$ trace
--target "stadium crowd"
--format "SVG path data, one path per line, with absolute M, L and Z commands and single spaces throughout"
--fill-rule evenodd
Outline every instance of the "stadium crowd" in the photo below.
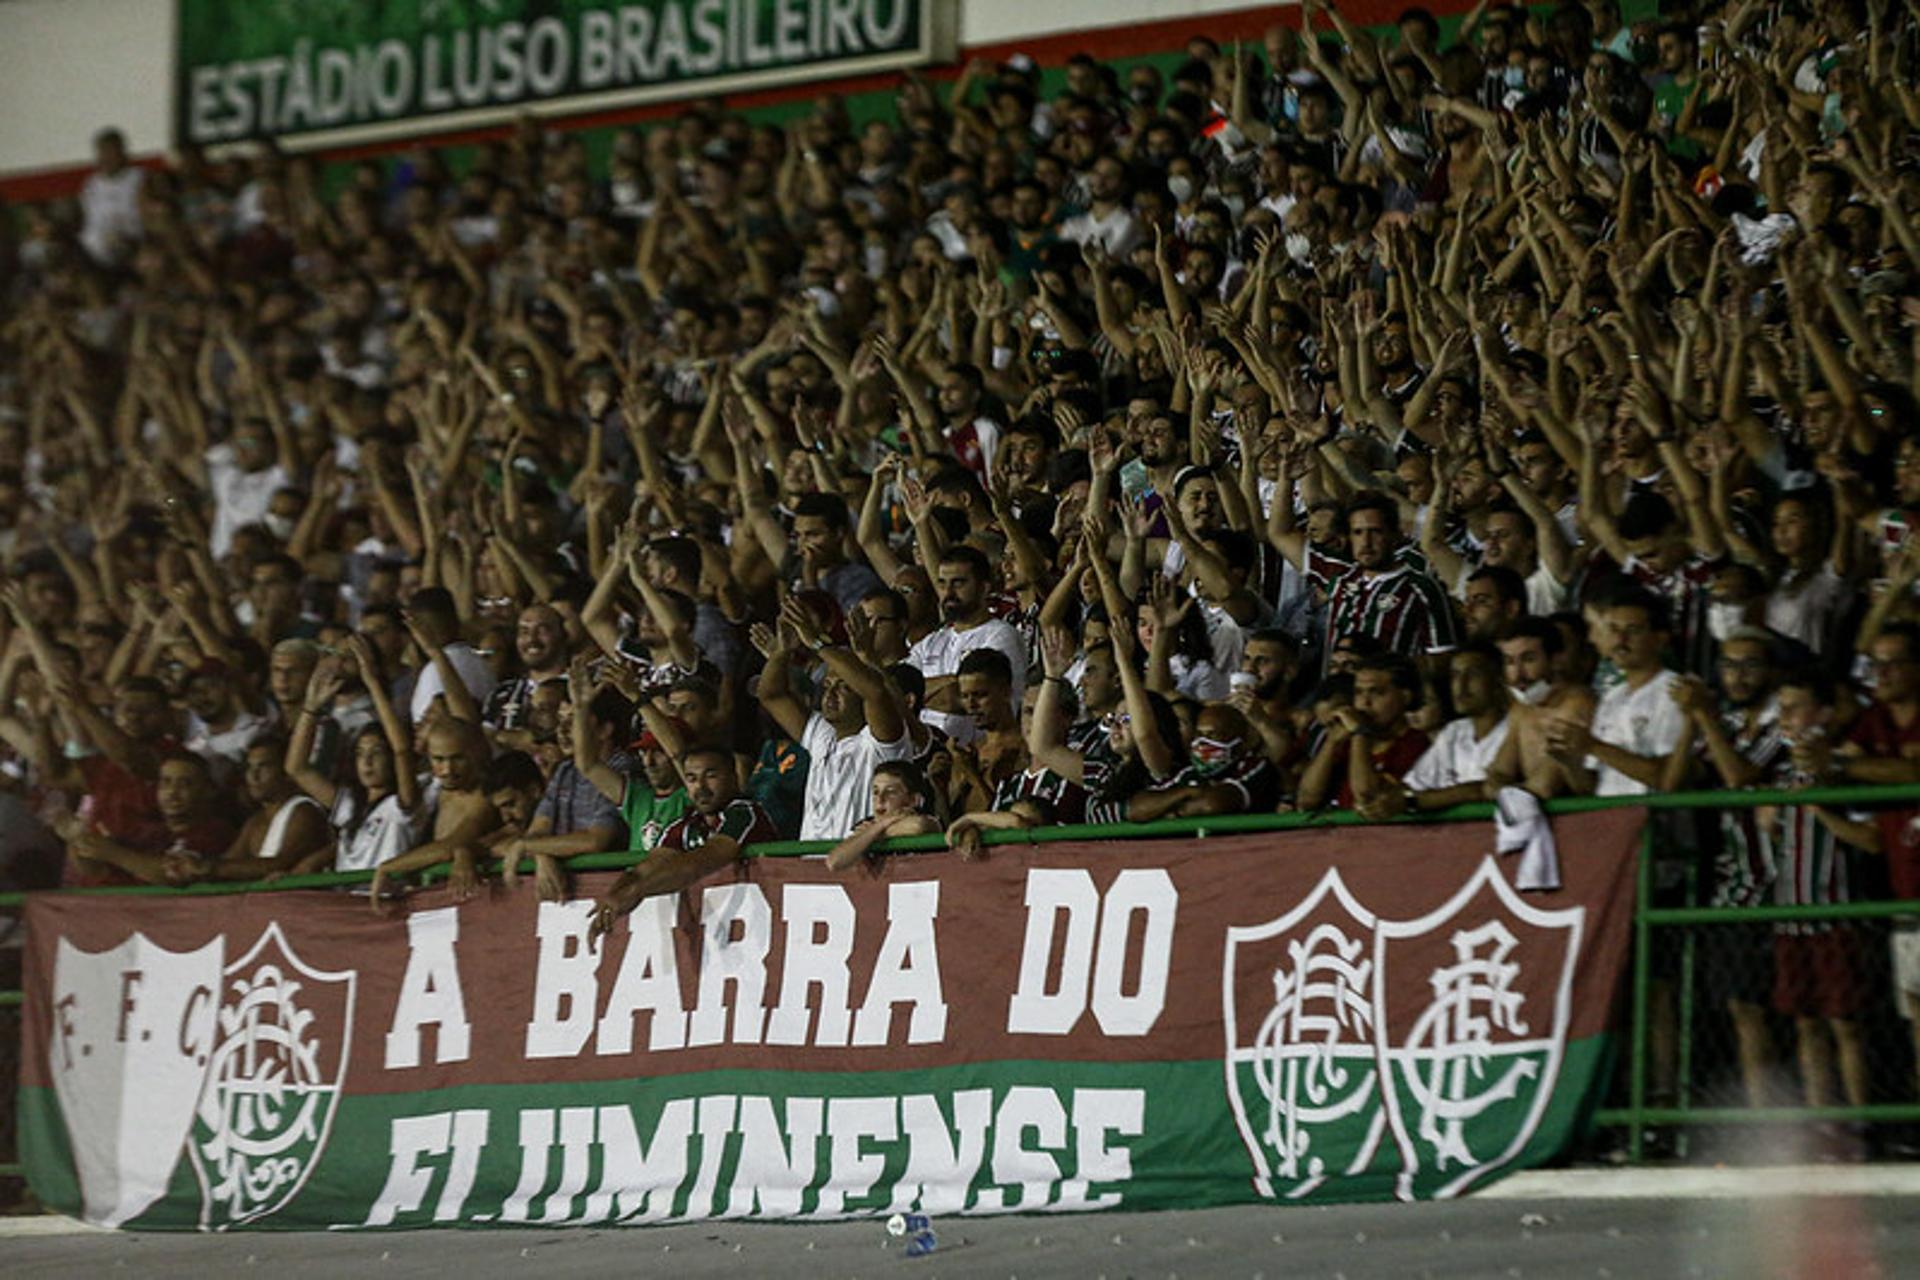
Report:
M 76 206 L 20 208 L 8 265 L 0 403 L 4 833 L 18 875 L 38 857 L 70 885 L 376 869 L 374 908 L 409 874 L 444 862 L 461 893 L 489 874 L 564 898 L 570 858 L 610 850 L 647 855 L 598 902 L 594 928 L 777 837 L 834 841 L 830 864 L 856 872 L 886 837 L 938 831 L 972 854 L 990 829 L 1341 807 L 1380 820 L 1525 788 L 1539 796 L 1920 781 L 1920 413 L 1920 10 L 1881 0 L 1677 5 L 1659 22 L 1625 27 L 1612 0 L 1530 10 L 1481 2 L 1447 42 L 1423 9 L 1378 32 L 1308 0 L 1253 49 L 1193 39 L 1172 71 L 1075 57 L 1050 95 L 1028 58 L 900 82 L 889 111 L 857 127 L 835 97 L 779 127 L 703 102 L 615 137 L 602 175 L 580 136 L 526 121 L 459 160 L 427 149 L 334 176 L 281 151 L 138 168 L 111 131 Z M 1665 829 L 1662 882 L 1719 905 L 1920 897 L 1920 812 L 1782 804 Z M 1809 928 L 1761 942 L 1773 955 L 1722 957 L 1745 1063 L 1764 1062 L 1767 1006 L 1798 1019 L 1809 1095 L 1866 1100 L 1861 934 Z M 1894 936 L 1900 990 L 1920 992 L 1920 933 Z

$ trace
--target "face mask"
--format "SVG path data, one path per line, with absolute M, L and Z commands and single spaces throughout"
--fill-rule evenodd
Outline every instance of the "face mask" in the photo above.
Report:
M 1708 628 L 1714 639 L 1723 642 L 1736 630 L 1745 625 L 1746 609 L 1745 605 L 1720 603 L 1709 603 L 1707 614 Z
M 1503 73 L 1504 84 L 1507 88 L 1519 90 L 1525 88 L 1526 78 L 1526 72 L 1524 66 L 1508 66 Z
M 1168 179 L 1168 188 L 1170 193 L 1177 202 L 1184 203 L 1191 199 L 1194 190 L 1192 180 L 1184 175 L 1174 175 Z
M 290 518 L 269 512 L 264 515 L 262 522 L 266 528 L 276 539 L 284 542 L 289 540 L 294 529 L 295 522 Z
M 1129 98 L 1135 104 L 1144 106 L 1153 104 L 1155 94 L 1151 87 L 1144 85 L 1135 85 L 1129 91 Z
M 1234 222 L 1238 224 L 1245 211 L 1246 203 L 1244 197 L 1236 194 L 1228 194 L 1221 197 L 1222 202 L 1227 208 Z
M 1510 691 L 1515 701 L 1528 706 L 1540 706 L 1552 688 L 1547 680 L 1539 680 L 1523 688 L 1512 688 Z
M 1224 741 L 1204 737 L 1196 737 L 1190 745 L 1190 763 L 1198 772 L 1208 775 L 1218 773 L 1232 763 L 1241 744 L 1240 738 Z
M 636 180 L 621 180 L 610 183 L 610 193 L 616 206 L 624 206 L 638 203 L 641 197 L 641 186 Z

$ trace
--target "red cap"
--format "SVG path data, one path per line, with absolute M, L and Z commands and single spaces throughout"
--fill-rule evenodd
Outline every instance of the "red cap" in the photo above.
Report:
M 649 727 L 644 730 L 632 745 L 632 750 L 664 749 L 664 745 Z M 684 743 L 692 738 L 692 728 L 683 720 L 678 717 L 669 717 L 669 721 Z

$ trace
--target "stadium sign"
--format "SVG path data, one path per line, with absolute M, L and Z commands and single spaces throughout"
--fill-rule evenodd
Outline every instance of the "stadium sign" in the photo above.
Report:
M 950 8 L 943 0 L 394 0 L 375 6 L 354 0 L 179 0 L 175 135 L 178 144 L 214 145 L 273 136 L 292 148 L 317 146 L 500 123 L 522 110 L 562 114 L 925 64 L 951 53 Z
M 596 950 L 585 946 L 589 902 L 539 903 L 525 889 L 462 902 L 425 894 L 404 918 L 380 919 L 354 894 L 278 893 L 227 899 L 41 894 L 30 898 L 20 1144 L 30 1182 L 47 1205 L 104 1226 L 193 1230 L 643 1223 L 729 1217 L 832 1219 L 915 1210 L 938 1215 L 1451 1197 L 1560 1153 L 1594 1100 L 1628 939 L 1640 813 L 1620 810 L 1557 819 L 1560 847 L 1579 851 L 1555 892 L 1518 894 L 1487 825 L 1308 831 L 1188 841 L 997 847 L 984 865 L 941 855 L 894 858 L 867 876 L 832 878 L 818 860 L 765 859 L 641 907 Z

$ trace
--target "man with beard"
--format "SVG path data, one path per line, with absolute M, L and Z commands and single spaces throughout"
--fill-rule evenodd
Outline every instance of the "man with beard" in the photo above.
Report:
M 1606 615 L 1613 659 L 1623 678 L 1600 699 L 1590 724 L 1555 718 L 1545 728 L 1549 751 L 1584 789 L 1603 796 L 1645 794 L 1661 784 L 1667 760 L 1684 733 L 1686 720 L 1670 694 L 1678 674 L 1665 666 L 1662 655 L 1671 631 L 1666 600 L 1640 589 L 1614 603 Z
M 1408 812 L 1430 812 L 1483 798 L 1488 773 L 1508 735 L 1506 715 L 1509 701 L 1501 653 L 1488 640 L 1471 640 L 1450 656 L 1450 692 L 1457 717 L 1442 727 L 1425 753 L 1405 775 L 1400 790 L 1384 790 L 1360 812 L 1371 820 L 1380 821 Z
M 1136 246 L 1145 242 L 1147 233 L 1127 203 L 1130 193 L 1124 164 L 1114 155 L 1102 155 L 1094 164 L 1087 179 L 1089 206 L 1085 212 L 1065 220 L 1059 227 L 1059 239 L 1077 244 L 1098 240 L 1110 260 L 1125 261 Z
M 1027 417 L 1017 421 L 1008 428 L 1002 439 L 997 457 L 994 492 L 1008 494 L 1014 511 L 1020 512 L 1038 496 L 1049 492 L 1049 468 L 1054 455 L 1055 434 L 1051 424 L 1041 418 Z
M 499 684 L 488 696 L 482 708 L 482 723 L 494 733 L 496 743 L 504 749 L 527 750 L 531 743 L 527 733 L 528 712 L 535 688 L 564 676 L 567 669 L 567 649 L 564 623 L 558 612 L 546 604 L 538 603 L 523 608 L 516 623 L 515 647 L 522 669 L 521 674 Z
M 269 726 L 265 717 L 253 713 L 243 705 L 232 671 L 221 662 L 208 660 L 197 669 L 187 684 L 186 703 L 190 713 L 184 747 L 207 759 L 217 785 L 225 786 L 238 773 L 252 741 Z
M 1418 389 L 1426 374 L 1414 361 L 1405 314 L 1395 312 L 1384 316 L 1372 333 L 1371 341 L 1361 348 L 1363 385 L 1396 406 L 1405 404 Z M 1364 377 L 1366 359 L 1370 355 L 1375 377 L 1369 384 Z
M 950 363 L 941 370 L 931 399 L 921 376 L 886 343 L 876 345 L 883 369 L 894 383 L 931 451 L 936 448 L 934 440 L 942 441 L 956 459 L 983 482 L 990 479 L 1001 426 L 986 410 L 986 383 L 981 371 L 971 363 Z
M 1377 643 L 1388 652 L 1412 656 L 1450 646 L 1455 640 L 1454 616 L 1445 590 L 1431 575 L 1411 567 L 1401 538 L 1399 505 L 1388 494 L 1365 490 L 1349 501 L 1341 514 L 1348 554 L 1311 540 L 1295 527 L 1289 503 L 1276 501 L 1267 530 L 1280 552 L 1328 597 L 1327 631 L 1321 652 L 1331 654 L 1341 640 L 1359 636 Z
M 882 674 L 844 646 L 833 644 L 816 615 L 795 597 L 783 601 L 778 628 L 755 627 L 754 640 L 763 647 L 767 661 L 757 685 L 758 700 L 775 723 L 807 752 L 808 764 L 799 838 L 840 840 L 850 832 L 866 806 L 875 768 L 882 763 L 911 759 L 912 750 L 900 706 Z M 826 667 L 817 710 L 811 713 L 794 693 L 789 667 L 797 648 L 811 652 Z
M 1670 758 L 1663 790 L 1678 790 L 1703 773 L 1719 785 L 1731 790 L 1746 789 L 1774 776 L 1789 751 L 1780 731 L 1774 693 L 1777 671 L 1773 657 L 1774 637 L 1763 629 L 1748 627 L 1735 630 L 1722 643 L 1717 662 L 1719 699 L 1702 680 L 1685 676 L 1672 687 L 1671 696 L 1688 718 L 1688 730 Z M 1767 1105 L 1775 1052 L 1767 1015 L 1773 984 L 1772 940 L 1764 930 L 1729 928 L 1704 930 L 1698 938 L 1706 987 L 1725 1003 L 1734 1031 L 1743 1084 L 1750 1106 Z M 1755 809 L 1721 810 L 1708 906 L 1747 907 L 1770 904 L 1777 872 L 1770 845 L 1762 836 Z
M 988 606 L 990 565 L 985 555 L 969 545 L 950 547 L 939 560 L 937 590 L 943 625 L 911 648 L 908 660 L 927 680 L 924 717 L 932 726 L 965 743 L 974 735 L 969 717 L 960 714 L 958 676 L 962 660 L 976 649 L 991 647 L 1005 655 L 1009 662 L 1013 696 L 1020 697 L 1026 683 L 1026 645 L 1017 628 L 991 616 Z
M 1048 217 L 1050 197 L 1045 185 L 1032 177 L 1014 181 L 1008 196 L 1008 216 L 1010 224 L 1008 266 L 1017 276 L 1028 277 L 1039 266 L 1048 249 L 1058 241 L 1058 236 Z
M 214 810 L 216 793 L 204 759 L 173 747 L 160 756 L 154 788 L 158 828 L 141 849 L 121 843 L 79 817 L 67 815 L 55 822 L 56 832 L 67 842 L 70 856 L 83 866 L 110 867 L 133 880 L 156 884 L 177 882 L 186 867 L 204 875 L 233 844 L 234 828 Z
M 1145 467 L 1147 484 L 1143 491 L 1147 510 L 1153 514 L 1153 523 L 1147 532 L 1152 538 L 1169 536 L 1167 520 L 1160 506 L 1173 500 L 1177 480 L 1189 464 L 1187 441 L 1182 429 L 1165 410 L 1156 404 L 1141 420 L 1137 444 L 1140 463 Z M 1101 454 L 1095 453 L 1094 464 L 1099 467 Z
M 1293 752 L 1292 706 L 1287 692 L 1297 674 L 1301 657 L 1298 643 L 1290 634 L 1277 629 L 1264 629 L 1249 633 L 1239 669 L 1233 676 L 1230 704 L 1245 717 L 1250 728 L 1259 736 L 1261 753 L 1278 769 Z
M 646 898 L 679 891 L 738 860 L 747 845 L 773 840 L 777 834 L 770 817 L 755 803 L 742 795 L 732 753 L 724 748 L 696 747 L 682 756 L 681 769 L 686 779 L 692 810 L 668 828 L 654 852 L 646 860 L 624 872 L 594 905 L 586 939 L 591 950 L 619 917 L 627 915 Z
M 1516 622 L 1497 642 L 1511 704 L 1507 714 L 1509 732 L 1488 773 L 1486 792 L 1490 800 L 1503 785 L 1520 785 L 1544 799 L 1574 790 L 1574 782 L 1550 753 L 1546 741 L 1547 725 L 1562 720 L 1590 722 L 1595 699 L 1590 689 L 1565 679 L 1565 664 L 1560 661 L 1566 639 L 1559 625 L 1548 619 L 1525 617 Z
M 1464 635 L 1467 640 L 1490 643 L 1528 613 L 1525 582 L 1516 571 L 1499 566 L 1483 566 L 1468 575 L 1463 585 L 1461 612 Z
M 1409 713 L 1420 706 L 1422 687 L 1418 673 L 1411 660 L 1397 654 L 1366 658 L 1355 666 L 1353 702 L 1334 711 L 1334 721 L 1300 782 L 1297 799 L 1300 810 L 1311 811 L 1327 806 L 1364 811 L 1386 793 L 1399 789 L 1404 775 L 1415 765 L 1430 744 L 1427 734 L 1409 724 Z

